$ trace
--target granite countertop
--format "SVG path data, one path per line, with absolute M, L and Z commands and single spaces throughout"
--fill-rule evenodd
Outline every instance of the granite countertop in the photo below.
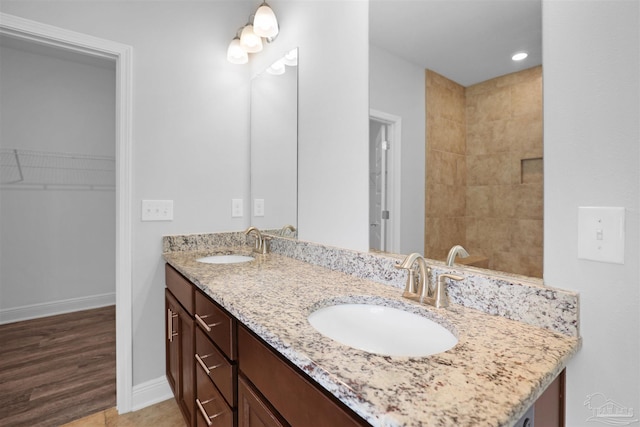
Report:
M 403 298 L 399 289 L 276 254 L 257 255 L 255 260 L 247 263 L 214 265 L 195 262 L 196 258 L 217 253 L 249 253 L 246 247 L 239 249 L 173 252 L 164 254 L 165 260 L 275 349 L 363 418 L 375 426 L 510 426 L 516 423 L 561 371 L 580 346 L 580 339 L 454 304 L 445 309 L 423 306 Z M 346 302 L 376 303 L 420 313 L 441 323 L 458 337 L 459 343 L 449 351 L 428 357 L 394 357 L 375 355 L 347 347 L 320 334 L 307 322 L 307 315 L 320 307 Z

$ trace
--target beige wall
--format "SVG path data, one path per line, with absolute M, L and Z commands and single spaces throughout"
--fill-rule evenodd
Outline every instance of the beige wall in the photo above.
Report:
M 542 68 L 536 67 L 464 88 L 431 71 L 427 71 L 427 147 L 425 253 L 430 258 L 443 259 L 451 245 L 462 244 L 473 255 L 482 255 L 488 258 L 488 268 L 542 278 L 543 219 L 542 128 Z
M 465 243 L 466 226 L 465 222 L 466 208 L 466 195 L 465 191 L 466 181 L 466 120 L 464 87 L 430 70 L 426 70 L 426 169 L 425 180 L 425 257 L 433 259 L 444 259 L 452 245 Z

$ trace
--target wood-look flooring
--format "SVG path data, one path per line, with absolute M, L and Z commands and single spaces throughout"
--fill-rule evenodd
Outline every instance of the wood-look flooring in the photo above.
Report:
M 115 305 L 96 309 L 7 324 L 0 326 L 0 426 L 6 427 L 13 426 L 43 427 L 58 426 L 115 406 L 116 400 Z

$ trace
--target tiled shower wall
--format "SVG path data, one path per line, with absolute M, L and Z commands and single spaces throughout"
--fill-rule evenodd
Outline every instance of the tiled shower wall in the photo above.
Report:
M 455 244 L 463 244 L 470 253 L 487 257 L 491 269 L 538 277 L 542 276 L 543 221 L 542 120 L 542 67 L 535 67 L 530 69 L 497 78 L 465 88 L 428 70 L 426 74 L 427 124 L 427 147 L 425 253 L 428 258 L 444 259 L 447 250 Z
M 466 244 L 466 120 L 464 87 L 430 70 L 426 70 L 426 177 L 425 190 L 425 257 L 432 259 L 445 259 L 448 251 L 454 244 Z

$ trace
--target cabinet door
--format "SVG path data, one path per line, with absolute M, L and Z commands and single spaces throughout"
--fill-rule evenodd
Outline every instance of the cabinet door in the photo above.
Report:
M 194 426 L 195 397 L 194 374 L 194 321 L 168 290 L 166 290 L 166 323 L 167 327 L 166 368 L 167 379 L 172 387 L 174 395 L 186 421 L 189 426 Z
M 284 427 L 288 425 L 252 388 L 240 375 L 238 378 L 238 427 Z
M 563 370 L 554 381 L 538 399 L 535 403 L 534 416 L 536 425 L 554 427 L 564 427 L 565 423 L 565 370 Z
M 307 427 L 311 426 L 320 427 L 353 427 L 370 426 L 370 424 L 356 414 L 351 412 L 335 399 L 322 392 L 318 385 L 284 360 L 278 353 L 252 334 L 246 327 L 237 327 L 239 370 L 254 387 L 287 422 L 294 426 Z
M 175 396 L 178 397 L 181 388 L 180 379 L 181 375 L 180 362 L 180 341 L 178 337 L 178 327 L 179 323 L 178 316 L 178 304 L 166 288 L 165 290 L 165 314 L 166 336 L 166 376 L 168 381 Z

